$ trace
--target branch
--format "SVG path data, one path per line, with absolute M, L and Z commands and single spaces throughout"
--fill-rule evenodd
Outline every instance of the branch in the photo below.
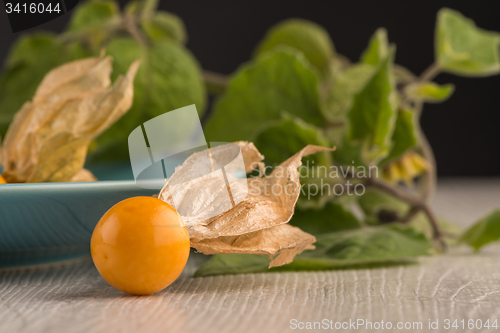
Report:
M 437 182 L 437 167 L 435 157 L 432 149 L 421 127 L 422 126 L 417 126 L 417 132 L 419 147 L 425 160 L 429 163 L 429 168 L 423 177 L 423 184 L 420 188 L 420 196 L 422 200 L 429 201 L 434 194 Z M 419 83 L 432 80 L 437 75 L 438 75 L 441 69 L 436 63 L 434 63 L 426 69 L 414 82 Z M 423 102 L 419 100 L 415 100 L 413 101 L 416 118 L 419 119 L 421 115 L 423 106 Z M 407 108 L 412 101 L 408 95 L 405 95 L 399 106 L 400 109 Z
M 406 215 L 399 219 L 401 223 L 408 223 L 416 217 L 420 211 L 420 209 L 413 207 L 408 211 L 408 212 Z
M 123 15 L 122 21 L 124 27 L 127 32 L 129 32 L 132 37 L 138 41 L 141 46 L 145 47 L 149 46 L 149 42 L 148 40 L 140 30 L 138 27 L 137 23 L 138 19 L 136 17 L 132 16 Z
M 228 77 L 222 74 L 217 73 L 205 70 L 204 70 L 202 75 L 205 82 L 205 84 L 209 93 L 214 94 L 220 94 L 224 92 L 228 84 Z
M 419 82 L 423 82 L 432 80 L 434 77 L 438 75 L 441 69 L 436 63 L 434 63 L 428 67 L 420 76 L 418 80 Z
M 344 120 L 340 119 L 337 120 L 329 121 L 325 123 L 322 127 L 324 129 L 329 129 L 341 127 L 346 125 L 346 123 Z
M 391 186 L 385 183 L 369 177 L 366 182 L 366 186 L 371 186 L 389 194 L 405 202 L 411 206 L 410 211 L 407 216 L 402 219 L 402 222 L 407 222 L 416 214 L 421 211 L 426 215 L 430 223 L 433 233 L 432 237 L 436 242 L 440 249 L 444 250 L 446 246 L 443 239 L 443 235 L 438 224 L 437 219 L 427 203 L 418 197 L 397 187 Z
M 75 32 L 66 32 L 58 36 L 59 41 L 63 43 L 70 42 L 76 40 L 84 40 L 90 37 L 97 32 L 104 31 L 110 34 L 121 31 L 126 31 L 133 37 L 143 46 L 148 46 L 149 44 L 148 40 L 143 34 L 138 27 L 139 18 L 134 16 L 126 15 L 123 14 L 105 24 L 101 26 L 96 27 L 92 27 Z
M 425 174 L 423 178 L 424 182 L 420 192 L 421 199 L 428 202 L 434 194 L 436 189 L 437 179 L 437 166 L 434 154 L 432 148 L 429 143 L 425 134 L 420 125 L 418 128 L 417 135 L 420 149 L 424 158 L 429 164 L 429 169 Z M 419 102 L 416 106 L 417 119 L 419 119 L 422 111 L 423 103 Z
M 61 43 L 65 43 L 77 40 L 84 40 L 91 36 L 97 32 L 101 31 L 105 31 L 111 34 L 122 29 L 123 29 L 123 22 L 121 18 L 116 18 L 104 25 L 99 27 L 92 27 L 74 32 L 65 32 L 57 36 L 57 38 Z

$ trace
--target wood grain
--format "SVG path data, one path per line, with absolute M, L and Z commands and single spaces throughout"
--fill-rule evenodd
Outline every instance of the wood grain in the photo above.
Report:
M 181 277 L 167 289 L 155 295 L 139 297 L 126 295 L 112 288 L 101 278 L 91 262 L 64 267 L 24 272 L 7 272 L 0 275 L 0 332 L 177 332 L 275 332 L 298 331 L 290 329 L 290 320 L 307 321 L 319 321 L 326 319 L 341 322 L 360 319 L 376 322 L 423 322 L 423 332 L 427 332 L 428 321 L 438 320 L 442 329 L 444 319 L 491 319 L 500 319 L 500 246 L 492 246 L 480 255 L 473 255 L 468 249 L 458 249 L 447 255 L 422 259 L 421 264 L 383 268 L 318 272 L 260 274 L 191 278 L 192 274 L 204 257 L 193 256 Z M 441 182 L 435 202 L 435 207 L 439 214 L 449 217 L 460 215 L 459 222 L 466 225 L 500 203 L 500 181 L 454 181 Z M 363 327 L 355 332 L 376 332 Z M 454 332 L 480 332 L 481 330 L 460 330 Z

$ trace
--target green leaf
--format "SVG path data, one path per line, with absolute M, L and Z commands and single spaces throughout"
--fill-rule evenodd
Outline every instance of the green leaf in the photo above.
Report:
M 390 56 L 382 62 L 373 76 L 361 92 L 355 96 L 352 108 L 348 114 L 348 118 L 350 123 L 347 136 L 349 140 L 355 140 L 363 143 L 366 159 L 370 160 L 374 160 L 382 158 L 388 154 L 391 144 L 390 140 L 392 135 L 396 116 L 395 107 L 395 90 L 391 71 L 392 61 L 392 56 Z
M 337 146 L 336 150 L 333 152 L 335 164 L 342 166 L 367 166 L 366 162 L 362 159 L 362 146 L 348 140 L 344 140 L 344 142 L 339 146 L 335 140 L 334 142 Z
M 96 54 L 101 51 L 104 46 L 104 42 L 117 32 L 120 27 L 121 20 L 119 8 L 118 4 L 114 1 L 105 0 L 103 1 L 89 1 L 80 5 L 75 9 L 71 19 L 66 33 L 62 34 L 62 38 L 66 40 L 79 40 L 84 41 L 92 51 Z
M 155 41 L 162 39 L 169 39 L 175 41 L 179 43 L 185 43 L 187 40 L 187 36 L 184 24 L 182 20 L 177 16 L 173 14 L 163 11 L 156 13 L 151 19 L 145 19 L 141 21 L 141 27 L 149 38 Z
M 415 100 L 419 100 L 424 102 L 428 102 L 435 103 L 442 102 L 446 100 L 453 94 L 454 90 L 454 85 L 452 84 L 439 85 L 433 82 L 422 82 L 424 83 L 412 84 L 407 86 L 406 90 L 406 94 L 410 97 Z
M 393 67 L 393 71 L 395 78 L 396 84 L 405 85 L 417 81 L 418 79 L 410 70 L 400 65 L 396 64 L 395 63 Z
M 270 261 L 267 257 L 251 254 L 220 254 L 212 256 L 209 261 L 205 263 L 195 272 L 194 276 L 198 277 L 218 275 L 233 274 L 262 273 L 269 272 L 268 268 Z
M 71 18 L 68 29 L 70 32 L 94 30 L 102 27 L 118 17 L 119 11 L 119 5 L 114 1 L 104 0 L 106 1 L 90 1 L 83 3 L 76 8 Z
M 386 29 L 380 27 L 375 33 L 370 40 L 368 48 L 364 52 L 361 57 L 360 61 L 366 64 L 375 66 L 379 64 L 386 59 L 389 55 L 389 51 L 390 51 L 388 42 L 387 33 Z
M 318 84 L 318 76 L 299 52 L 289 48 L 283 48 L 240 68 L 230 81 L 226 91 L 215 104 L 212 116 L 205 126 L 205 133 L 210 142 L 246 140 L 251 139 L 255 131 L 266 125 L 268 121 L 280 119 L 283 111 L 300 118 L 313 125 L 318 126 L 323 124 L 324 118 L 321 112 Z
M 157 9 L 159 4 L 159 0 L 132 0 L 127 3 L 124 10 L 127 15 L 141 16 L 146 17 L 152 15 Z
M 304 231 L 316 235 L 360 228 L 361 225 L 358 219 L 348 210 L 342 205 L 338 203 L 329 201 L 320 209 L 296 209 L 294 214 L 290 223 L 291 224 L 300 228 Z
M 308 61 L 322 73 L 327 71 L 330 61 L 334 55 L 334 46 L 326 30 L 317 24 L 306 20 L 298 19 L 289 19 L 278 24 L 271 29 L 257 48 L 254 56 L 258 57 L 267 52 L 274 49 L 278 46 L 286 46 L 294 48 L 302 52 Z
M 482 218 L 466 230 L 460 237 L 460 241 L 467 244 L 473 248 L 477 251 L 482 247 L 487 244 L 496 241 L 500 239 L 500 210 L 496 210 Z
M 347 113 L 352 107 L 355 95 L 359 93 L 366 85 L 373 76 L 376 69 L 374 66 L 363 64 L 355 64 L 344 71 L 337 76 L 335 82 L 333 83 L 329 93 L 326 98 L 325 105 L 325 117 L 331 122 L 345 121 Z
M 360 63 L 351 66 L 337 74 L 325 99 L 323 111 L 324 110 L 325 117 L 330 123 L 336 125 L 327 129 L 326 135 L 337 145 L 338 149 L 335 154 L 339 161 L 346 161 L 349 165 L 353 159 L 363 164 L 361 155 L 362 151 L 361 143 L 344 142 L 344 137 L 346 136 L 347 114 L 352 109 L 355 97 L 358 94 L 363 90 L 374 76 L 380 64 L 388 58 L 390 49 L 388 43 L 386 29 L 380 28 L 375 33 L 371 39 L 368 47 L 363 54 Z
M 406 110 L 399 110 L 395 124 L 394 129 L 391 140 L 393 145 L 389 154 L 380 164 L 384 164 L 391 160 L 403 155 L 407 151 L 412 148 L 416 146 L 417 140 L 415 112 Z
M 223 255 L 215 255 L 195 272 L 194 277 L 199 277 L 221 275 L 248 274 L 257 273 L 271 273 L 287 271 L 316 271 L 341 269 L 373 268 L 398 266 L 402 265 L 413 264 L 415 261 L 407 258 L 355 264 L 350 264 L 336 263 L 319 260 L 307 260 L 295 261 L 290 264 L 284 266 L 268 269 L 270 260 L 266 257 L 252 254 L 225 254 Z
M 284 161 L 302 149 L 309 144 L 324 146 L 330 146 L 328 142 L 322 134 L 320 129 L 303 121 L 302 119 L 284 113 L 281 120 L 271 122 L 256 135 L 254 142 L 264 156 L 267 164 L 272 165 L 277 165 Z M 330 164 L 330 154 L 326 153 L 319 153 L 303 158 L 303 164 L 307 164 L 306 161 L 317 166 L 322 165 L 326 166 Z
M 148 12 L 153 12 L 158 9 L 159 4 L 159 0 L 144 0 L 142 1 L 143 5 L 143 12 L 150 13 Z
M 154 44 L 150 48 L 146 49 L 130 38 L 120 38 L 112 41 L 108 46 L 107 53 L 114 57 L 112 80 L 119 75 L 125 73 L 131 63 L 138 58 L 142 57 L 142 62 L 134 82 L 134 99 L 132 107 L 124 116 L 97 139 L 96 144 L 92 147 L 91 156 L 92 160 L 128 159 L 128 149 L 127 138 L 131 131 L 145 121 L 161 114 L 195 103 L 199 114 L 203 114 L 205 106 L 205 92 L 199 65 L 191 54 L 182 46 L 172 41 L 164 40 Z
M 411 228 L 396 226 L 383 226 L 385 227 L 365 228 L 327 234 L 318 236 L 315 250 L 302 252 L 292 263 L 279 267 L 268 269 L 269 259 L 265 256 L 232 254 L 226 255 L 216 255 L 196 271 L 195 276 L 200 276 L 265 272 L 288 271 L 300 271 L 305 270 L 309 271 L 334 269 L 354 267 L 362 265 L 401 262 L 405 260 L 428 254 L 432 247 L 428 239 L 422 234 L 415 231 Z
M 11 121 L 15 113 L 19 110 L 23 103 L 31 99 L 37 87 L 47 72 L 63 63 L 85 57 L 91 55 L 77 42 L 63 44 L 57 40 L 55 35 L 51 33 L 34 33 L 34 34 L 22 36 L 16 41 L 10 50 L 4 68 L 0 77 L 0 136 L 4 136 Z
M 500 34 L 496 32 L 488 31 L 478 28 L 472 20 L 465 17 L 458 12 L 447 8 L 443 8 L 438 12 L 436 29 L 435 44 L 436 61 L 439 67 L 443 70 L 454 74 L 466 76 L 486 76 L 496 74 L 500 72 L 500 62 L 499 58 L 500 44 Z
M 417 232 L 411 228 L 393 225 L 380 227 L 358 229 L 326 234 L 318 236 L 315 250 L 302 252 L 297 261 L 305 260 L 309 258 L 324 259 L 337 263 L 345 265 L 406 258 L 428 254 L 428 252 L 431 248 L 431 244 L 423 234 Z

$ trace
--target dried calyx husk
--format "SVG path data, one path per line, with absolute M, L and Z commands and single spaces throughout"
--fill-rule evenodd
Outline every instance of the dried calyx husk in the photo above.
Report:
M 383 172 L 383 178 L 393 184 L 400 182 L 404 182 L 408 187 L 414 187 L 414 178 L 418 177 L 422 175 L 430 170 L 431 166 L 422 156 L 417 153 L 413 151 L 409 151 L 395 161 L 391 161 L 389 164 L 384 167 Z
M 90 181 L 96 180 L 90 171 L 83 169 L 89 143 L 126 113 L 133 103 L 133 81 L 141 61 L 136 60 L 130 67 L 126 75 L 119 77 L 111 87 L 112 58 L 102 56 L 83 59 L 65 64 L 50 71 L 41 82 L 32 100 L 26 102 L 16 114 L 6 134 L 0 153 L 3 166 L 3 176 L 9 182 L 29 182 L 34 183 L 45 182 Z
M 288 223 L 292 216 L 301 190 L 299 168 L 302 164 L 302 157 L 322 151 L 332 151 L 332 148 L 309 145 L 304 148 L 275 168 L 271 174 L 266 176 L 262 171 L 264 157 L 251 142 L 237 142 L 241 150 L 247 174 L 257 167 L 261 170 L 259 177 L 251 177 L 247 179 L 248 193 L 244 199 L 230 209 L 215 216 L 206 212 L 207 209 L 217 209 L 217 203 L 222 202 L 227 195 L 225 184 L 213 181 L 213 174 L 201 177 L 187 183 L 178 180 L 189 176 L 206 155 L 205 151 L 193 154 L 180 166 L 176 170 L 159 194 L 159 198 L 174 206 L 172 192 L 176 194 L 177 207 L 181 206 L 188 207 L 181 214 L 190 236 L 192 247 L 205 254 L 249 253 L 269 256 L 272 260 L 269 267 L 280 266 L 291 262 L 295 256 L 306 249 L 314 249 L 315 237 Z M 238 181 L 227 175 L 233 197 L 238 197 Z M 225 146 L 220 146 L 215 149 L 225 150 Z M 206 202 L 212 203 L 207 207 Z

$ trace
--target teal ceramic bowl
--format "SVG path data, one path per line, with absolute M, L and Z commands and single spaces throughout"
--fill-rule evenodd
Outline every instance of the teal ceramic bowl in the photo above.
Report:
M 103 214 L 116 203 L 127 198 L 143 195 L 149 196 L 158 191 L 139 188 L 133 180 L 108 180 L 99 182 L 77 183 L 12 184 L 0 184 L 0 269 L 40 266 L 63 262 L 70 260 L 75 260 L 89 255 L 92 231 Z M 131 174 L 130 166 L 111 166 L 96 167 L 92 171 L 101 179 L 131 179 Z

